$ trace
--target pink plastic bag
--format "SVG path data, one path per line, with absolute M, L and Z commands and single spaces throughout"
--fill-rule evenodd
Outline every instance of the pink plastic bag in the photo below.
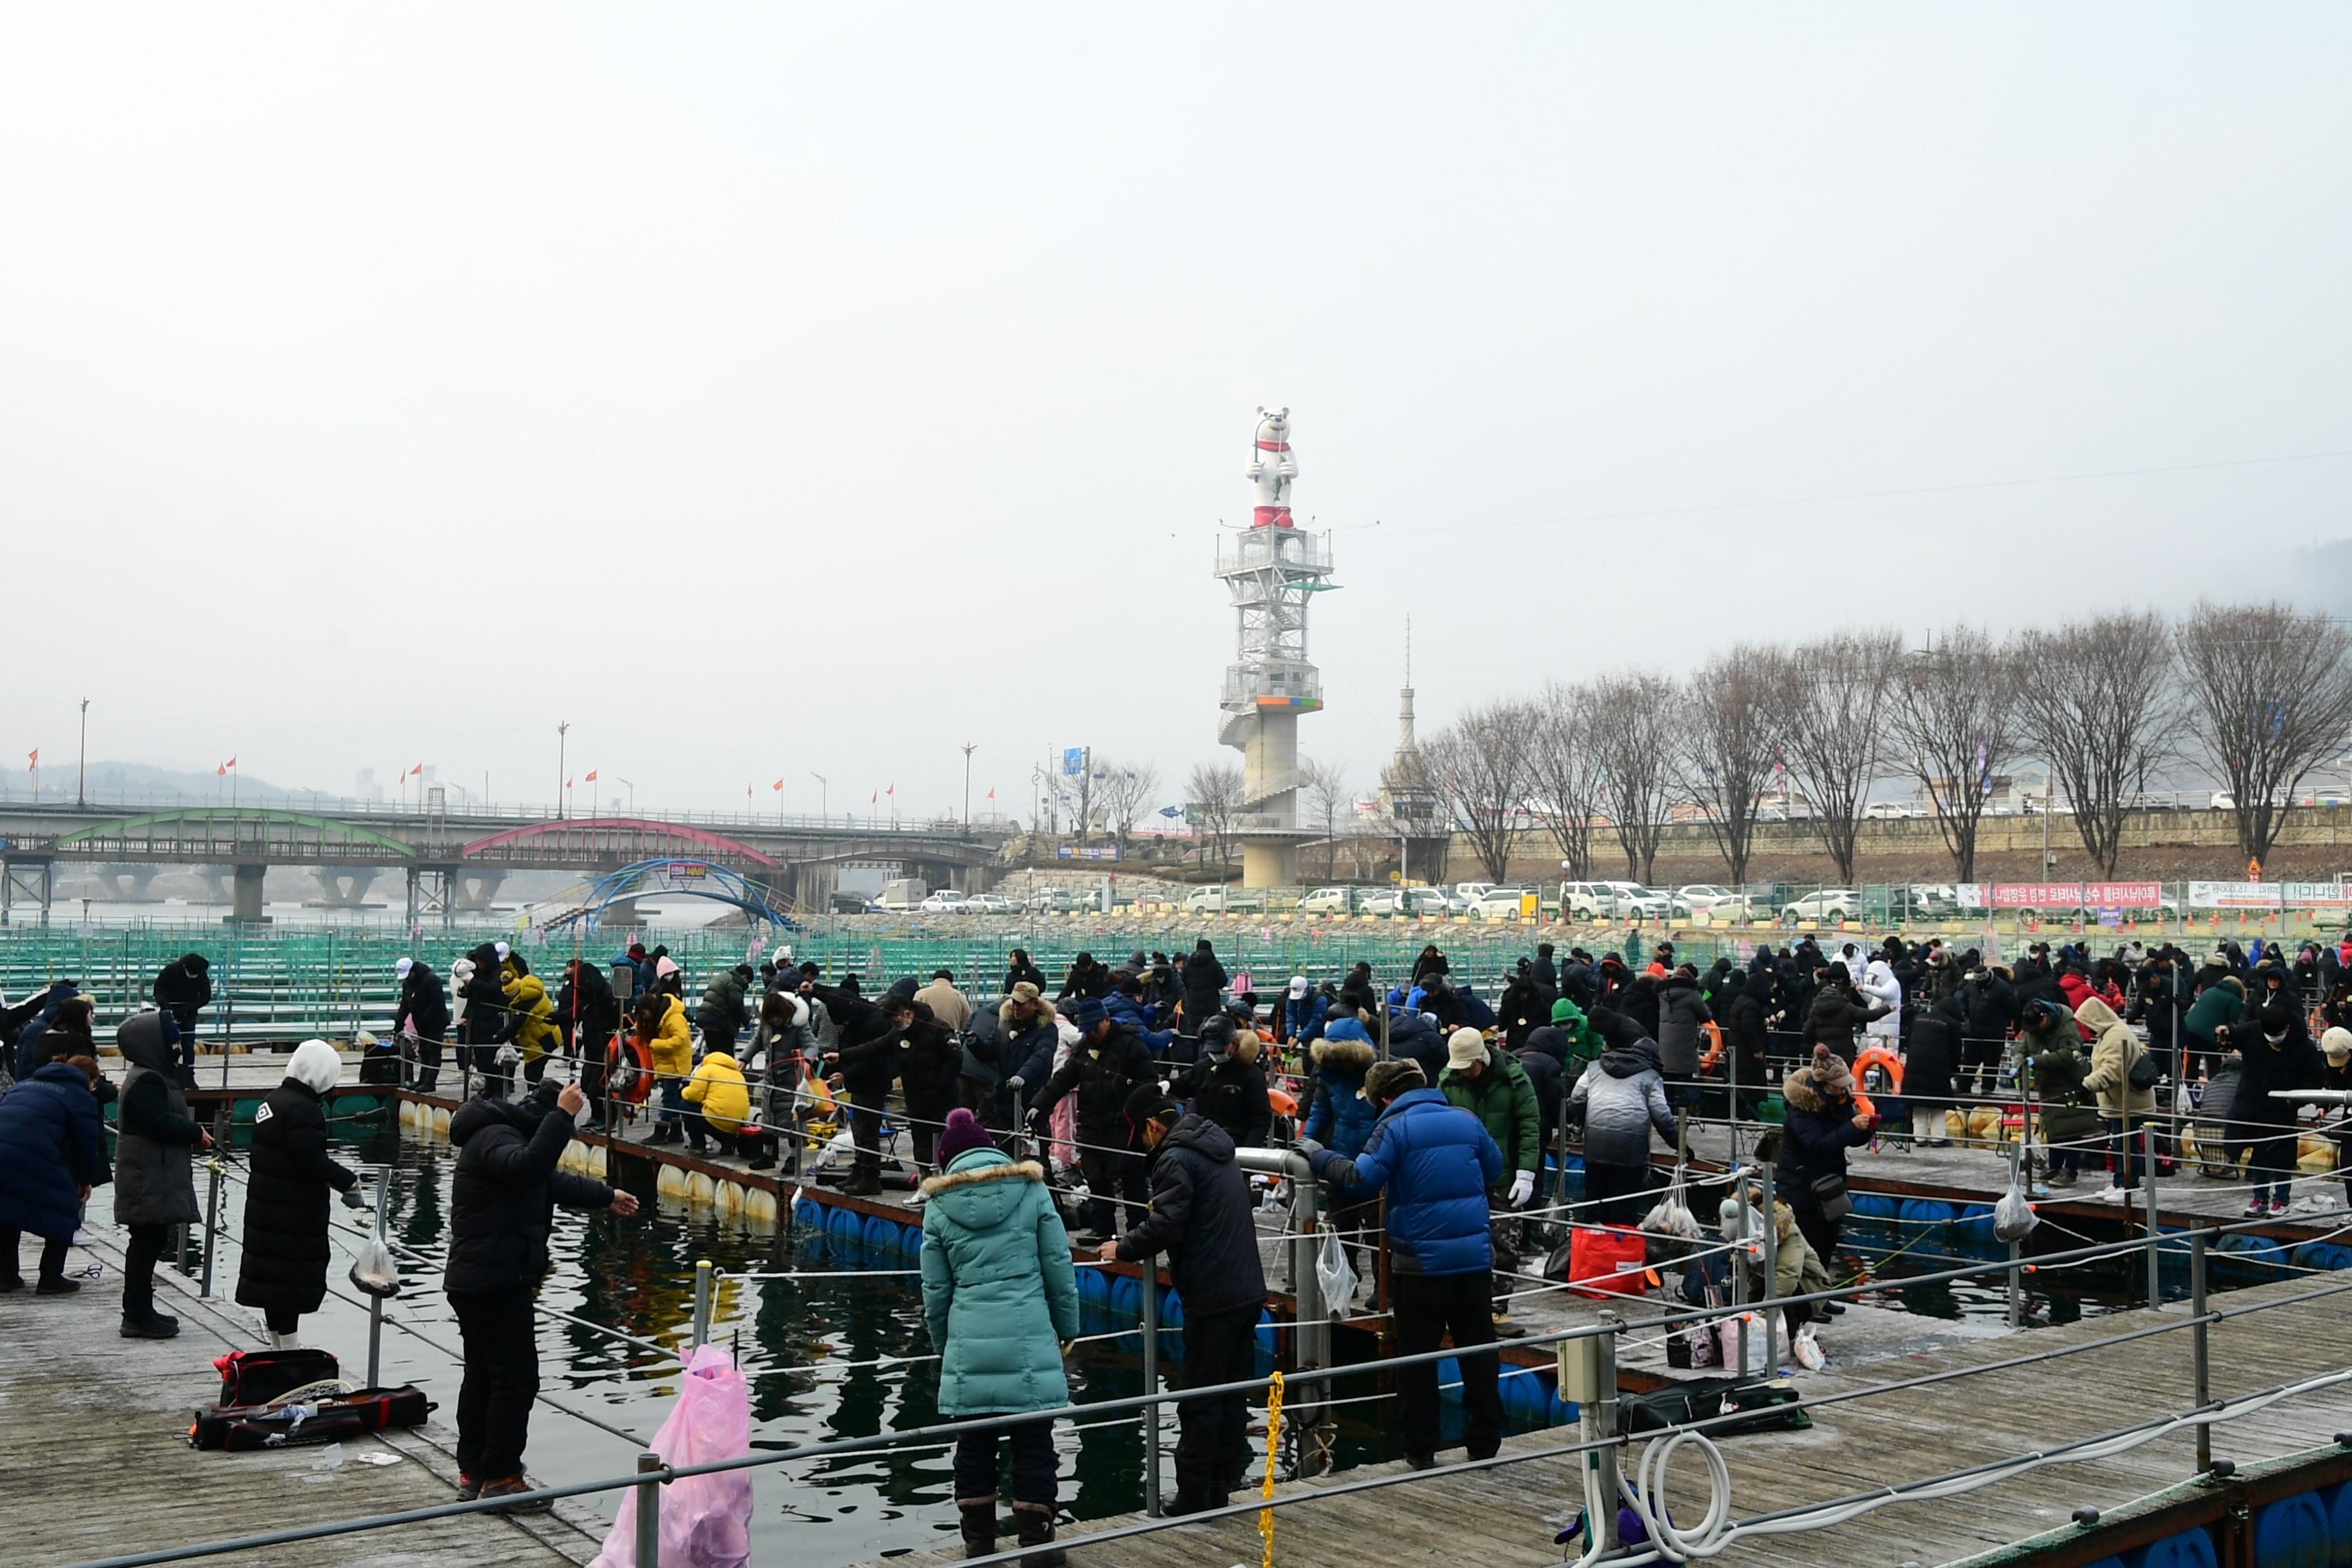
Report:
M 748 1469 L 681 1479 L 663 1487 L 659 1517 L 659 1568 L 746 1568 L 750 1559 L 748 1531 L 753 1500 Z M 654 1437 L 651 1447 L 669 1466 L 689 1465 L 749 1456 L 748 1384 L 726 1351 L 708 1344 L 691 1354 L 676 1404 Z M 592 1568 L 635 1568 L 635 1490 L 625 1492 L 620 1511 Z

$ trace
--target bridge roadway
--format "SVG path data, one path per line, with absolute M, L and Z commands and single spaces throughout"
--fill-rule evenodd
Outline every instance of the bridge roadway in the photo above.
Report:
M 338 802 L 309 812 L 278 806 L 179 805 L 141 811 L 118 804 L 0 805 L 0 924 L 30 905 L 47 921 L 59 864 L 94 865 L 132 897 L 156 866 L 226 867 L 232 879 L 232 919 L 259 920 L 265 873 L 272 865 L 316 868 L 331 903 L 357 906 L 378 874 L 397 868 L 406 876 L 408 922 L 485 908 L 508 871 L 530 869 L 605 874 L 647 860 L 701 861 L 739 874 L 761 887 L 777 903 L 822 904 L 844 864 L 886 862 L 940 884 L 993 859 L 1004 833 L 954 825 L 856 825 L 846 820 L 728 816 L 543 817 L 385 809 L 377 803 Z

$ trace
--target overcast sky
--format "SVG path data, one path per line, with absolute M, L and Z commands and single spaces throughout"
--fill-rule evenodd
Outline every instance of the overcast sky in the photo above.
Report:
M 908 814 L 958 806 L 968 740 L 975 793 L 1025 816 L 1031 765 L 1067 744 L 1181 775 L 1211 760 L 1232 616 L 1209 570 L 1215 529 L 1248 518 L 1244 466 L 1259 403 L 1293 409 L 1299 520 L 1333 529 L 1342 588 L 1313 609 L 1328 710 L 1304 722 L 1303 746 L 1371 781 L 1391 745 L 1406 615 L 1425 726 L 1470 702 L 1622 664 L 1683 668 L 1726 642 L 1859 623 L 2010 625 L 2131 602 L 2182 603 L 2235 573 L 2282 590 L 2286 550 L 2346 533 L 2352 367 L 2352 13 L 2341 5 L 1847 7 L 8 6 L 0 26 L 0 472 L 11 637 L 0 754 L 71 758 L 77 698 L 92 698 L 90 753 L 333 789 L 420 759 L 509 799 L 551 796 L 562 718 L 573 772 L 635 779 L 639 806 L 786 805 L 839 810 L 893 782 Z

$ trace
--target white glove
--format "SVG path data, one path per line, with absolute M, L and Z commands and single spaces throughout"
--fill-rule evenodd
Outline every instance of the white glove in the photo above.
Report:
M 1508 1205 L 1514 1209 L 1525 1206 L 1532 1197 L 1536 1184 L 1536 1174 L 1531 1171 L 1520 1170 L 1515 1173 L 1509 1193 Z

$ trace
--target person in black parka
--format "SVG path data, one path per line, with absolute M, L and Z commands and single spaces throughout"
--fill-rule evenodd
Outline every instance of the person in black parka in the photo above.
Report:
M 162 970 L 152 985 L 152 997 L 157 1007 L 173 1017 L 179 1037 L 180 1065 L 184 1075 L 193 1071 L 197 1016 L 213 1000 L 213 987 L 209 976 L 209 961 L 201 953 L 190 952 Z
M 1198 938 L 1194 952 L 1183 961 L 1181 976 L 1183 993 L 1184 1034 L 1199 1035 L 1209 1021 L 1222 1012 L 1222 996 L 1230 980 L 1226 971 L 1217 959 L 1208 938 Z
M 340 1078 L 341 1059 L 325 1041 L 312 1038 L 295 1049 L 281 1084 L 268 1094 L 256 1110 L 236 1300 L 263 1311 L 274 1350 L 295 1348 L 299 1318 L 321 1306 L 330 1258 L 328 1191 L 343 1193 L 350 1206 L 358 1206 L 355 1174 L 329 1156 L 323 1096 Z
M 522 1462 L 538 1378 L 536 1289 L 549 1267 L 554 1205 L 632 1215 L 638 1205 L 631 1193 L 557 1169 L 586 1099 L 577 1085 L 543 1084 L 520 1101 L 502 1099 L 494 1080 L 453 1116 L 449 1139 L 458 1152 L 449 1196 L 449 1241 L 444 1287 L 459 1326 L 465 1369 L 456 1408 L 460 1498 L 517 1498 L 516 1511 L 545 1511 L 551 1502 L 530 1496 Z
M 395 1010 L 395 1026 L 413 1034 L 415 1068 L 413 1083 L 419 1093 L 431 1094 L 436 1090 L 451 1011 L 446 988 L 438 975 L 424 961 L 403 958 L 394 967 L 401 989 Z
M 1202 1037 L 1202 1056 L 1187 1078 L 1194 1112 L 1223 1128 L 1237 1147 L 1264 1148 L 1271 1132 L 1273 1116 L 1265 1070 L 1259 1060 L 1262 1043 L 1255 1030 L 1240 1028 L 1228 1016 L 1211 1020 Z
M 177 1320 L 153 1310 L 152 1275 L 172 1226 L 197 1224 L 203 1216 L 194 1191 L 194 1154 L 211 1146 L 211 1137 L 191 1115 L 182 1086 L 174 1023 L 163 1013 L 144 1010 L 125 1020 L 117 1032 L 117 1047 L 128 1067 L 120 1099 L 113 1206 L 115 1222 L 127 1229 L 120 1332 L 126 1338 L 171 1338 L 178 1332 Z

